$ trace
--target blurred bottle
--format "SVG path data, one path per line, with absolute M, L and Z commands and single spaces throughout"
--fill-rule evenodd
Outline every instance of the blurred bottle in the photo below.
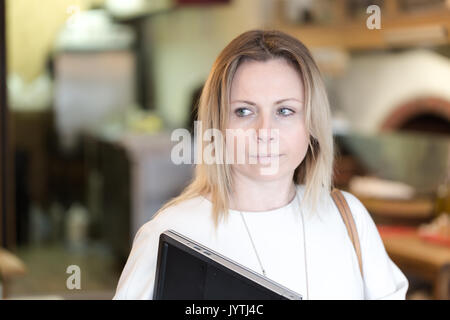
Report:
M 437 189 L 436 200 L 436 209 L 435 214 L 438 216 L 442 214 L 446 214 L 450 216 L 450 151 L 449 149 L 449 154 L 447 158 L 448 163 L 447 168 L 447 172 L 444 182 L 439 185 Z
M 30 241 L 32 245 L 39 246 L 45 243 L 49 239 L 50 235 L 51 226 L 49 217 L 39 205 L 33 204 L 31 205 L 30 214 L 29 229 Z
M 450 184 L 449 182 L 441 184 L 438 188 L 437 192 L 436 207 L 436 215 L 438 216 L 442 214 L 446 214 L 450 215 Z
M 51 230 L 51 239 L 54 243 L 58 243 L 62 239 L 63 235 L 63 226 L 64 210 L 63 206 L 59 203 L 57 202 L 53 202 L 50 207 L 50 216 L 52 229 Z
M 87 209 L 78 203 L 74 203 L 70 208 L 67 213 L 66 228 L 66 236 L 67 244 L 70 250 L 78 252 L 83 252 L 87 249 L 89 216 Z

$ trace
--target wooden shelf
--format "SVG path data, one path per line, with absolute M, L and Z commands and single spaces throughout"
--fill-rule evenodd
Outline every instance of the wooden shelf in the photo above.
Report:
M 299 39 L 308 47 L 335 47 L 345 49 L 381 49 L 386 48 L 412 46 L 426 44 L 437 45 L 450 43 L 450 10 L 433 11 L 429 11 L 413 13 L 400 13 L 396 10 L 386 6 L 386 12 L 381 14 L 381 29 L 375 29 L 371 30 L 366 27 L 366 19 L 359 19 L 357 20 L 340 17 L 339 22 L 329 25 L 300 25 L 287 22 L 282 18 L 281 9 L 281 3 L 278 3 L 274 19 L 270 25 L 270 28 L 281 30 Z
M 434 213 L 434 203 L 431 198 L 421 198 L 409 200 L 399 200 L 381 199 L 365 197 L 355 194 L 357 197 L 371 214 L 378 216 L 391 218 L 412 219 L 422 219 L 424 220 L 432 218 Z

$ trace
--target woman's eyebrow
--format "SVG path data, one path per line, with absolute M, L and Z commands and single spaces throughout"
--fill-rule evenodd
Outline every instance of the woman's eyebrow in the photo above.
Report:
M 289 100 L 294 100 L 300 103 L 302 103 L 303 102 L 295 98 L 285 98 L 287 99 L 282 99 L 275 102 L 275 104 L 279 104 Z M 257 104 L 251 101 L 245 100 L 235 100 L 230 103 L 233 103 L 240 102 L 248 104 L 255 106 Z

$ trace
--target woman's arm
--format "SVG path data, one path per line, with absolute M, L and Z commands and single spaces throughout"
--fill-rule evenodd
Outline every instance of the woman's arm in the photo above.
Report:
M 161 229 L 155 218 L 142 226 L 138 231 L 135 236 L 130 254 L 120 277 L 114 298 L 112 299 L 152 299 L 154 286 L 159 240 Z
M 342 191 L 351 209 L 357 229 L 360 241 L 364 277 L 365 293 L 365 299 L 397 299 L 404 300 L 409 286 L 408 280 L 402 272 L 389 257 L 385 249 L 383 242 L 376 226 L 371 216 L 360 200 L 350 193 Z

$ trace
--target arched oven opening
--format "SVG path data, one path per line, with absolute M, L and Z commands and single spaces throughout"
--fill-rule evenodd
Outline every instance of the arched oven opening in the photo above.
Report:
M 450 136 L 450 102 L 439 98 L 421 98 L 401 105 L 393 109 L 393 110 L 385 119 L 381 126 L 381 131 L 395 130 L 404 131 L 415 131 L 419 132 L 441 134 Z

